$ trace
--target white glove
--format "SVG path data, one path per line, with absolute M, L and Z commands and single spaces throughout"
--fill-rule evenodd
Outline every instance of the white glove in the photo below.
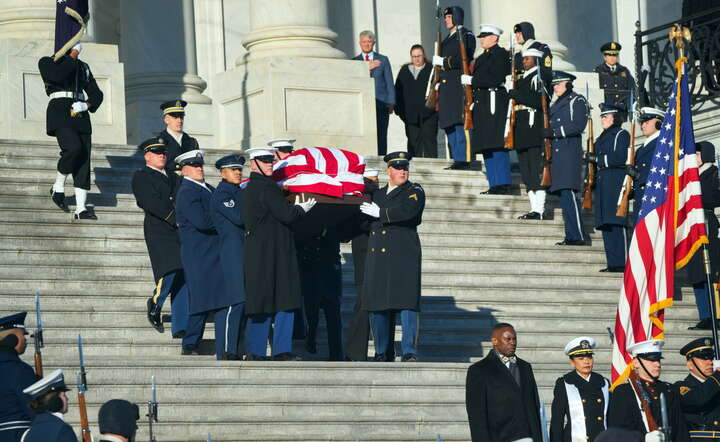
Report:
M 435 91 L 439 91 L 440 83 L 439 81 L 438 83 L 436 83 L 434 87 Z
M 380 216 L 380 209 L 378 205 L 376 203 L 372 202 L 373 203 L 362 203 L 360 207 L 360 211 L 365 214 L 372 217 L 377 218 L 381 217 Z
M 713 371 L 717 371 L 720 370 L 720 360 L 715 359 L 714 361 L 713 359 Z
M 444 60 L 443 57 L 437 55 L 433 55 L 432 64 L 435 66 L 440 66 L 442 67 L 444 63 L 443 64 Z
M 88 110 L 88 106 L 86 102 L 75 102 L 72 104 L 72 108 L 73 112 L 78 113 L 83 112 Z
M 464 85 L 471 85 L 472 83 L 472 76 L 470 75 L 461 74 L 461 84 Z
M 316 203 L 316 201 L 313 197 L 304 202 L 300 202 L 299 197 L 300 196 L 296 196 L 295 202 L 295 206 L 296 205 L 303 209 L 306 214 Z
M 664 433 L 662 431 L 658 430 L 653 430 L 655 431 L 650 432 L 645 435 L 645 442 L 664 442 L 666 441 L 666 437 Z

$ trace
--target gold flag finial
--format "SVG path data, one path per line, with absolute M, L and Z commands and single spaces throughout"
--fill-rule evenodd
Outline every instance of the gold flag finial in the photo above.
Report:
M 690 29 L 679 24 L 675 23 L 670 29 L 668 37 L 670 41 L 675 43 L 675 44 L 678 49 L 680 58 L 684 57 L 684 52 L 686 41 L 691 41 L 691 33 Z

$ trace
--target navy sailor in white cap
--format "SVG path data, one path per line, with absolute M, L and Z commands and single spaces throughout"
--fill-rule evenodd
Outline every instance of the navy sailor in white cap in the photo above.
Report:
M 23 392 L 31 397 L 30 407 L 37 413 L 30 427 L 22 437 L 22 441 L 27 442 L 77 442 L 76 436 L 71 426 L 64 421 L 64 416 L 68 411 L 68 399 L 65 392 L 69 391 L 65 384 L 62 371 L 58 369 L 24 389 Z

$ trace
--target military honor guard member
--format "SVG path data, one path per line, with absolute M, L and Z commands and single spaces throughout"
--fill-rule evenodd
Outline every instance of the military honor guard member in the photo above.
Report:
M 600 89 L 604 90 L 604 102 L 620 109 L 620 116 L 624 122 L 627 117 L 627 113 L 631 112 L 629 100 L 630 91 L 635 90 L 635 83 L 634 79 L 627 68 L 618 63 L 619 53 L 623 46 L 616 42 L 609 42 L 602 45 L 600 49 L 603 55 L 603 63 L 594 68 L 594 72 L 598 73 L 599 77 L 599 85 Z
M 176 221 L 175 202 L 176 194 L 182 179 L 174 173 L 166 171 L 167 159 L 167 143 L 163 137 L 154 137 L 140 143 L 139 149 L 143 152 L 146 166 L 134 173 L 131 186 L 137 204 L 145 213 L 143 227 L 145 240 L 154 274 L 155 286 L 153 294 L 147 301 L 147 313 L 150 324 L 161 333 L 165 330 L 161 318 L 162 308 L 166 299 L 170 296 L 171 302 L 172 333 L 174 337 L 183 337 L 187 326 L 189 311 L 189 299 L 180 254 L 180 241 Z
M 441 67 L 441 79 L 439 85 L 439 107 L 438 126 L 443 129 L 446 133 L 453 163 L 447 169 L 467 169 L 472 160 L 471 135 L 465 131 L 463 118 L 465 95 L 461 79 L 463 69 L 459 38 L 462 38 L 466 49 L 466 54 L 468 62 L 472 61 L 476 46 L 475 38 L 471 31 L 464 27 L 464 10 L 458 6 L 452 6 L 444 9 L 443 14 L 446 27 L 451 33 L 441 42 L 440 55 L 433 55 L 432 65 Z M 458 33 L 458 26 L 462 27 Z
M 626 171 L 630 134 L 621 127 L 622 121 L 618 108 L 604 103 L 600 105 L 601 126 L 604 130 L 595 141 L 595 153 L 586 153 L 584 160 L 597 163 L 597 172 L 594 196 L 595 228 L 602 231 L 603 240 L 607 262 L 607 266 L 599 272 L 623 272 L 625 266 L 628 242 L 627 227 L 627 220 L 616 215 L 618 199 L 620 195 Z
M 714 212 L 715 208 L 720 207 L 720 180 L 718 176 L 718 169 L 715 165 L 715 149 L 713 144 L 706 141 L 696 143 L 696 153 L 700 176 L 702 203 L 706 221 L 707 236 L 709 240 L 708 248 L 710 261 L 710 281 L 717 281 L 718 271 L 720 264 L 720 240 L 718 236 L 720 228 L 717 217 Z M 711 318 L 712 314 L 709 302 L 710 288 L 708 287 L 702 250 L 697 252 L 693 256 L 686 266 L 686 281 L 692 285 L 699 317 L 699 322 L 689 329 L 703 329 L 708 330 L 712 328 Z
M 98 425 L 100 434 L 97 442 L 134 442 L 136 439 L 136 435 L 138 427 L 136 422 L 140 419 L 138 406 L 123 399 L 111 399 L 103 404 L 100 408 L 98 414 Z
M 617 385 L 611 394 L 609 406 L 607 412 L 607 427 L 617 427 L 640 432 L 644 435 L 645 442 L 683 442 L 689 440 L 686 424 L 682 411 L 679 396 L 670 384 L 659 380 L 661 370 L 662 348 L 665 341 L 653 339 L 637 343 L 626 348 L 632 357 L 632 372 L 627 382 Z M 666 397 L 668 422 L 663 422 L 661 410 L 661 393 Z M 667 439 L 662 429 L 649 430 L 653 421 L 658 428 L 664 426 L 672 432 Z M 647 407 L 641 404 L 647 402 Z
M 538 74 L 538 61 L 542 59 L 543 54 L 539 49 L 532 48 L 522 51 L 522 62 L 525 69 L 522 77 L 509 92 L 510 97 L 515 99 L 516 121 L 514 137 L 516 150 L 521 174 L 530 202 L 531 210 L 518 218 L 540 220 L 545 219 L 545 210 L 546 190 L 541 184 L 543 161 L 542 145 L 543 141 L 543 114 L 541 100 L 541 93 L 548 94 L 549 83 L 541 83 Z
M 714 344 L 712 338 L 697 338 L 688 343 L 680 350 L 680 354 L 687 359 L 686 365 L 690 373 L 686 378 L 673 384 L 678 392 L 682 408 L 689 432 L 690 440 L 694 442 L 720 440 L 720 372 L 716 371 L 720 368 L 720 364 L 715 359 Z
M 568 442 L 593 441 L 600 433 L 606 429 L 606 413 L 609 400 L 609 381 L 601 375 L 593 371 L 594 359 L 595 339 L 584 336 L 573 339 L 566 345 L 564 352 L 570 359 L 570 364 L 572 371 L 557 379 L 555 384 L 551 411 L 550 442 Z
M 490 188 L 482 193 L 493 194 L 508 194 L 511 189 L 511 178 L 509 152 L 504 148 L 505 130 L 509 100 L 504 78 L 511 73 L 510 53 L 498 45 L 499 37 L 504 31 L 495 25 L 487 24 L 481 26 L 478 38 L 483 52 L 474 60 L 473 75 L 461 75 L 461 83 L 472 87 L 474 104 L 473 111 L 474 128 L 472 139 L 472 153 L 483 153 L 485 169 Z
M 549 84 L 552 78 L 552 54 L 548 45 L 539 41 L 535 40 L 535 33 L 534 26 L 529 22 L 520 22 L 515 25 L 513 29 L 515 41 L 520 45 L 513 56 L 514 60 L 515 70 L 514 74 L 516 79 L 521 78 L 526 69 L 523 64 L 522 60 L 524 51 L 528 49 L 536 49 L 542 52 L 541 62 L 538 64 L 544 83 Z
M 224 359 L 233 360 L 241 360 L 242 356 L 238 350 L 239 340 L 244 323 L 245 291 L 244 266 L 245 224 L 241 209 L 243 190 L 239 187 L 242 180 L 242 168 L 245 162 L 245 158 L 237 154 L 230 154 L 216 161 L 215 166 L 220 172 L 222 178 L 211 198 L 211 209 L 210 213 L 213 224 L 218 233 L 220 242 L 220 261 L 225 284 L 226 298 L 232 303 L 228 308 L 228 317 L 233 318 L 241 317 L 238 326 L 228 327 L 224 351 Z
M 421 185 L 409 181 L 410 158 L 406 152 L 393 152 L 382 158 L 387 164 L 388 184 L 373 192 L 373 203 L 363 203 L 360 207 L 361 212 L 373 218 L 369 239 L 363 291 L 365 303 L 364 308 L 369 311 L 376 352 L 387 348 L 393 337 L 389 333 L 388 325 L 392 317 L 399 311 L 402 328 L 402 362 L 417 362 L 418 317 L 421 295 L 421 272 L 422 250 L 416 228 L 421 224 L 425 203 L 425 194 Z M 374 360 L 382 361 L 386 360 L 385 354 L 377 353 Z
M 634 218 L 633 223 L 637 222 L 646 184 L 662 123 L 665 113 L 661 110 L 649 107 L 642 107 L 640 111 L 638 119 L 642 133 L 646 138 L 642 146 L 638 147 L 635 151 L 635 162 L 634 166 L 627 165 L 626 169 L 626 173 L 633 178 L 633 192 L 634 196 L 633 207 Z
M 63 415 L 68 412 L 68 399 L 65 393 L 69 390 L 65 384 L 62 370 L 58 369 L 24 389 L 23 393 L 31 398 L 30 407 L 37 413 L 32 422 L 30 427 L 22 436 L 22 442 L 77 442 L 76 436 L 71 426 L 65 422 Z
M 216 190 L 204 181 L 204 155 L 201 150 L 187 152 L 176 157 L 176 161 L 181 167 L 183 178 L 177 195 L 176 214 L 181 244 L 181 257 L 189 291 L 189 310 L 190 314 L 186 334 L 183 340 L 183 354 L 198 354 L 197 347 L 203 334 L 206 316 L 212 314 L 215 326 L 215 353 L 218 360 L 230 360 L 236 357 L 242 316 L 241 293 L 227 289 L 221 258 L 222 244 L 212 217 L 212 193 Z
M 473 442 L 504 442 L 508 441 L 539 442 L 543 440 L 540 418 L 540 403 L 537 386 L 531 365 L 516 355 L 517 336 L 512 324 L 500 323 L 493 328 L 491 338 L 493 348 L 485 358 L 469 367 L 466 379 L 466 408 Z
M 27 346 L 26 337 L 27 333 L 24 323 L 27 311 L 9 316 L 0 318 L 0 373 L 3 373 L 0 377 L 0 442 L 18 442 L 23 434 L 29 427 L 35 413 L 28 405 L 30 398 L 23 393 L 23 389 L 39 380 L 32 367 L 21 360 L 19 356 L 25 352 Z
M 103 94 L 96 82 L 88 64 L 78 59 L 83 47 L 79 42 L 82 32 L 80 24 L 64 12 L 66 7 L 71 8 L 87 21 L 89 17 L 87 0 L 69 0 L 65 2 L 56 2 L 55 47 L 55 55 L 42 57 L 37 64 L 45 86 L 45 90 L 50 99 L 48 103 L 46 115 L 46 129 L 47 135 L 56 137 L 61 152 L 57 165 L 56 179 L 50 191 L 51 200 L 63 211 L 69 212 L 69 207 L 65 197 L 65 180 L 72 173 L 76 207 L 73 218 L 83 220 L 97 220 L 93 208 L 86 206 L 87 196 L 90 186 L 91 139 L 92 127 L 89 113 L 95 113 L 103 101 Z
M 277 161 L 273 147 L 248 149 L 246 153 L 249 157 L 251 169 L 250 180 L 244 192 L 240 208 L 244 218 L 246 231 L 245 248 L 246 255 L 253 258 L 245 260 L 244 267 L 246 294 L 246 313 L 248 317 L 246 355 L 246 360 L 265 360 L 270 327 L 274 321 L 272 355 L 274 360 L 298 360 L 299 356 L 292 354 L 292 342 L 294 313 L 302 304 L 297 256 L 294 237 L 291 226 L 313 207 L 317 201 L 311 198 L 307 201 L 290 204 L 285 198 L 281 189 L 272 178 L 273 164 Z
M 544 135 L 552 140 L 552 160 L 551 167 L 552 183 L 548 192 L 559 195 L 563 218 L 566 237 L 555 245 L 585 245 L 586 241 L 578 199 L 578 193 L 581 188 L 581 177 L 583 161 L 582 134 L 587 124 L 588 106 L 587 99 L 573 90 L 574 75 L 560 71 L 554 71 L 552 85 L 556 99 L 550 108 L 550 127 Z
M 276 139 L 268 142 L 267 144 L 270 148 L 274 149 L 275 154 L 278 160 L 283 160 L 294 151 L 294 147 L 295 139 Z
M 186 101 L 178 99 L 162 103 L 160 107 L 163 117 L 163 121 L 166 127 L 158 136 L 164 139 L 167 145 L 167 158 L 166 171 L 180 173 L 180 169 L 179 165 L 176 161 L 176 157 L 180 154 L 199 149 L 198 141 L 183 131 L 184 126 Z

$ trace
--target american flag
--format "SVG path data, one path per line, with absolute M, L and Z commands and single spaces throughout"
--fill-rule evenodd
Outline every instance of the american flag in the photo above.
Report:
M 664 309 L 672 305 L 674 289 L 674 272 L 685 265 L 707 239 L 705 230 L 698 170 L 697 166 L 687 78 L 684 74 L 685 64 L 679 60 L 677 64 L 678 74 L 658 138 L 632 240 L 630 244 L 616 316 L 611 375 L 614 386 L 624 382 L 632 367 L 629 363 L 632 358 L 626 350 L 632 344 L 650 339 L 663 339 L 664 325 Z

